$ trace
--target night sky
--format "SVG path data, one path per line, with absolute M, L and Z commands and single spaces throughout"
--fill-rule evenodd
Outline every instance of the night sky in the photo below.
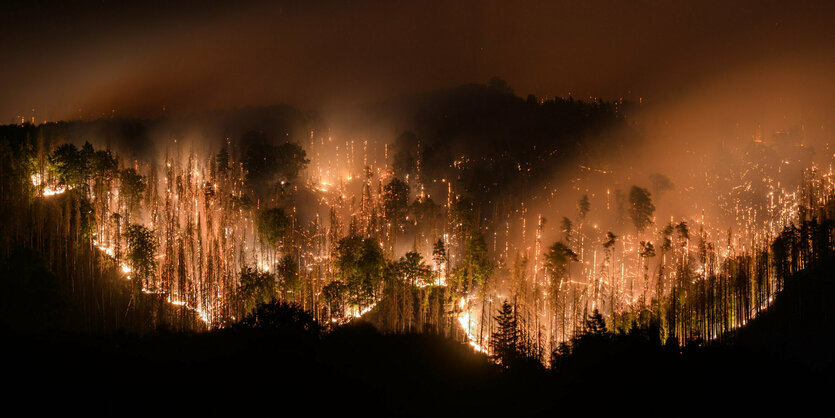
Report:
M 663 101 L 708 85 L 734 89 L 741 73 L 752 90 L 800 91 L 819 98 L 834 91 L 831 74 L 835 73 L 835 7 L 833 1 L 698 1 L 495 1 L 475 2 L 329 1 L 261 3 L 257 2 L 188 2 L 144 1 L 132 6 L 106 1 L 71 1 L 63 2 L 20 2 L 0 10 L 0 51 L 4 57 L 0 72 L 0 123 L 10 123 L 34 116 L 37 121 L 84 117 L 153 117 L 165 112 L 185 112 L 235 106 L 287 103 L 310 109 L 337 107 L 472 82 L 485 82 L 494 75 L 504 77 L 519 95 L 594 97 Z

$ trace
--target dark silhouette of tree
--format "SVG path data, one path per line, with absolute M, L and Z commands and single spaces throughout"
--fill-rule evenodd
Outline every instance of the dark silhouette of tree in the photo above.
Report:
M 606 235 L 606 239 L 602 245 L 604 248 L 605 272 L 607 278 L 612 285 L 612 288 L 610 294 L 610 305 L 612 310 L 616 309 L 616 300 L 615 296 L 617 291 L 622 291 L 619 287 L 615 278 L 613 267 L 615 256 L 615 246 L 618 236 L 609 230 Z
M 92 176 L 98 181 L 107 182 L 111 181 L 116 177 L 118 169 L 118 164 L 116 159 L 110 151 L 100 150 L 96 150 L 92 157 L 90 167 Z
M 410 209 L 412 217 L 407 219 L 406 226 L 414 225 L 414 232 L 420 242 L 424 240 L 420 238 L 431 236 L 443 220 L 441 207 L 427 196 L 418 196 L 412 203 Z
M 448 256 L 445 244 L 444 244 L 443 240 L 439 239 L 433 244 L 433 260 L 438 272 L 437 276 L 440 278 L 443 269 L 448 269 Z
M 218 175 L 225 175 L 230 170 L 230 166 L 231 158 L 228 144 L 224 144 L 220 151 L 216 154 L 214 159 L 215 163 L 215 169 Z
M 560 342 L 551 354 L 551 358 L 550 365 L 551 370 L 562 370 L 565 362 L 569 359 L 572 351 L 572 347 L 570 343 L 564 341 Z
M 460 196 L 453 204 L 451 216 L 455 222 L 459 223 L 461 226 L 462 235 L 468 238 L 478 228 L 480 208 L 476 201 L 466 196 Z
M 120 174 L 120 192 L 126 201 L 127 208 L 129 217 L 133 217 L 138 206 L 147 187 L 147 183 L 144 177 L 138 173 L 134 168 L 126 168 Z M 131 222 L 129 218 L 127 222 Z
M 397 236 L 405 221 L 409 207 L 409 187 L 406 182 L 398 178 L 394 178 L 384 187 L 384 214 L 387 220 L 391 223 L 392 239 L 392 251 L 396 251 L 396 242 Z
M 563 239 L 566 243 L 570 243 L 573 236 L 573 225 L 571 220 L 567 217 L 563 217 L 561 222 L 561 226 L 560 228 L 563 235 Z
M 655 247 L 651 242 L 647 241 L 640 241 L 639 255 L 642 261 L 644 273 L 644 287 L 643 294 L 646 298 L 646 293 L 648 289 L 649 281 L 649 263 L 648 259 L 656 256 Z
M 595 309 L 588 317 L 585 321 L 584 331 L 587 335 L 596 336 L 602 336 L 607 333 L 607 329 L 605 320 L 599 310 Z
M 271 300 L 257 305 L 252 312 L 245 316 L 241 322 L 242 325 L 258 329 L 291 332 L 297 332 L 310 333 L 317 336 L 321 331 L 321 327 L 311 314 L 303 310 L 299 305 L 283 301 Z
M 618 236 L 613 233 L 614 232 L 608 231 L 606 235 L 606 241 L 604 241 L 603 246 L 605 249 L 609 250 L 613 248 L 616 243 Z
M 296 301 L 299 293 L 301 284 L 298 272 L 298 265 L 295 255 L 287 254 L 279 261 L 276 272 L 278 276 L 278 284 L 284 300 L 289 300 Z
M 247 184 L 260 196 L 265 197 L 267 193 L 274 188 L 283 184 L 295 181 L 299 173 L 309 162 L 303 149 L 297 144 L 290 142 L 284 142 L 277 145 L 272 144 L 263 131 L 250 131 L 243 136 L 241 140 L 244 145 L 243 165 L 246 173 Z
M 394 171 L 395 178 L 404 178 L 415 175 L 417 171 L 418 159 L 418 138 L 412 131 L 406 131 L 399 135 L 392 146 L 394 151 L 393 158 L 392 167 Z
M 584 194 L 579 201 L 577 206 L 578 210 L 578 219 L 582 222 L 586 217 L 590 210 L 590 204 L 588 196 Z
M 682 221 L 675 225 L 674 229 L 678 240 L 677 244 L 681 247 L 685 247 L 687 244 L 687 242 L 690 238 L 690 233 L 689 228 L 686 222 Z
M 491 334 L 489 342 L 493 359 L 498 363 L 506 367 L 514 364 L 519 357 L 519 341 L 520 333 L 516 316 L 513 306 L 506 300 L 504 300 L 498 314 L 494 319 L 496 322 L 496 330 Z
M 546 268 L 554 279 L 563 279 L 568 275 L 570 263 L 578 261 L 578 255 L 560 240 L 551 246 L 545 256 L 545 266 Z
M 644 231 L 647 227 L 653 223 L 653 216 L 655 209 L 655 207 L 652 202 L 650 193 L 645 189 L 637 186 L 633 186 L 630 191 L 629 198 L 630 207 L 629 208 L 629 214 L 634 226 L 639 233 Z
M 539 101 L 535 95 L 531 94 L 529 94 L 526 98 L 525 100 L 526 104 L 531 105 L 536 105 L 540 102 Z
M 336 320 L 342 319 L 345 315 L 345 309 L 347 301 L 348 288 L 341 280 L 335 280 L 323 287 L 322 292 L 331 319 Z
M 498 93 L 506 95 L 513 95 L 513 90 L 505 80 L 499 77 L 492 77 L 487 84 L 488 88 L 492 89 Z
M 646 258 L 654 257 L 656 255 L 654 247 L 652 243 L 647 241 L 641 241 L 640 244 L 640 253 L 641 257 Z

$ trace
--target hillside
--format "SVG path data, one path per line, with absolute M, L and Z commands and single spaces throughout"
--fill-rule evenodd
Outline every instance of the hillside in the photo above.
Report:
M 799 401 L 820 403 L 826 376 L 832 372 L 832 307 L 824 298 L 832 288 L 832 261 L 791 278 L 770 309 L 724 342 L 704 347 L 686 347 L 682 350 L 664 346 L 646 334 L 620 335 L 599 346 L 592 342 L 582 343 L 555 373 L 535 368 L 503 371 L 465 345 L 436 336 L 382 334 L 359 320 L 322 335 L 295 330 L 291 327 L 266 330 L 235 327 L 202 334 L 173 333 L 163 330 L 142 338 L 121 333 L 99 337 L 47 334 L 35 335 L 4 332 L 4 358 L 16 360 L 7 366 L 7 377 L 22 382 L 13 393 L 24 394 L 35 390 L 57 401 L 54 406 L 70 404 L 86 398 L 93 402 L 139 402 L 138 407 L 154 409 L 160 405 L 181 405 L 186 412 L 249 409 L 269 404 L 312 414 L 343 411 L 362 400 L 362 415 L 435 416 L 502 416 L 512 412 L 519 416 L 584 409 L 599 413 L 606 411 L 673 411 L 722 399 L 727 410 L 758 408 Z M 207 402 L 183 403 L 187 399 L 203 399 Z

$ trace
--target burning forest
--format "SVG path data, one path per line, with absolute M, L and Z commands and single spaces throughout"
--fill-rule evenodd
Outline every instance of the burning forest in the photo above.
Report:
M 831 41 L 806 34 L 828 26 L 806 12 L 769 4 L 759 16 L 731 6 L 727 16 L 749 16 L 753 24 L 737 26 L 717 17 L 696 22 L 681 14 L 676 30 L 644 18 L 659 11 L 647 5 L 593 12 L 609 23 L 598 28 L 584 6 L 561 8 L 591 25 L 572 43 L 527 24 L 541 18 L 479 5 L 473 22 L 454 30 L 459 11 L 443 5 L 417 10 L 406 4 L 365 10 L 329 5 L 275 7 L 245 3 L 238 11 L 210 1 L 201 13 L 172 26 L 161 18 L 181 9 L 173 4 L 158 13 L 124 6 L 161 33 L 131 37 L 113 26 L 105 32 L 146 52 L 102 68 L 94 79 L 71 72 L 88 64 L 66 61 L 75 85 L 44 99 L 48 84 L 31 89 L 32 99 L 50 104 L 17 114 L 0 128 L 0 232 L 2 332 L 18 343 L 9 358 L 31 359 L 64 353 L 47 363 L 27 362 L 68 375 L 92 367 L 139 390 L 159 373 L 172 373 L 209 390 L 231 390 L 242 399 L 253 375 L 285 376 L 302 399 L 339 398 L 338 406 L 374 392 L 385 394 L 376 409 L 396 415 L 426 415 L 437 405 L 450 415 L 538 414 L 596 400 L 592 386 L 616 404 L 632 402 L 645 389 L 672 406 L 684 403 L 683 395 L 737 390 L 723 378 L 734 374 L 775 381 L 778 386 L 828 371 L 832 366 L 830 304 L 826 301 L 835 255 L 835 191 Z M 419 18 L 438 8 L 432 39 L 463 30 L 467 36 L 432 47 L 394 27 L 411 27 L 398 12 Z M 673 30 L 693 54 L 670 53 L 671 63 L 655 59 L 670 46 L 656 34 Z M 570 71 L 548 52 L 533 52 L 539 44 L 553 45 L 588 71 Z M 711 32 L 733 27 L 740 33 L 714 52 Z M 492 27 L 528 27 L 507 41 L 488 36 Z M 373 50 L 397 69 L 389 74 L 361 58 Z M 197 47 L 181 30 L 203 38 L 228 60 Z M 591 35 L 595 26 L 601 38 L 612 39 L 613 28 L 634 34 L 611 45 Z M 766 39 L 777 53 L 752 64 L 743 57 L 767 50 Z M 427 72 L 417 74 L 415 58 L 392 46 L 409 44 Z M 124 365 L 136 378 L 113 377 L 110 364 Z M 717 76 L 706 63 L 721 60 L 734 64 Z M 125 10 L 96 12 L 128 25 Z M 46 17 L 73 27 L 93 18 L 78 10 L 78 22 Z M 807 49 L 790 51 L 788 39 L 807 39 Z M 11 87 L 7 107 L 18 106 L 23 94 Z M 612 56 L 622 74 L 601 74 Z M 170 71 L 143 67 L 152 62 L 171 64 Z M 514 83 L 484 73 L 505 70 Z M 682 392 L 660 382 L 690 382 Z M 353 21 L 344 41 L 336 29 Z M 345 67 L 322 73 L 321 62 Z M 384 15 L 391 27 L 369 22 Z M 506 41 L 532 50 L 507 49 Z M 565 76 L 551 82 L 550 70 Z
M 469 343 L 475 350 L 495 354 L 489 339 L 500 329 L 494 313 L 507 302 L 518 324 L 520 351 L 548 364 L 550 354 L 586 330 L 587 317 L 600 314 L 613 329 L 657 326 L 662 339 L 682 344 L 719 339 L 766 309 L 785 278 L 830 247 L 828 233 L 816 238 L 831 217 L 833 188 L 831 161 L 817 161 L 805 145 L 778 133 L 771 139 L 722 148 L 729 159 L 740 158 L 723 170 L 701 165 L 678 175 L 705 183 L 683 187 L 659 172 L 646 175 L 600 166 L 581 156 L 564 157 L 561 143 L 521 145 L 515 150 L 497 142 L 477 153 L 457 155 L 408 131 L 391 143 L 339 138 L 329 131 L 311 130 L 302 137 L 276 139 L 257 129 L 201 147 L 172 136 L 156 146 L 160 156 L 149 159 L 105 147 L 61 141 L 49 125 L 9 127 L 23 141 L 6 147 L 19 179 L 10 186 L 35 234 L 19 230 L 11 237 L 28 241 L 72 265 L 68 251 L 82 251 L 99 274 L 109 269 L 130 288 L 131 301 L 142 300 L 141 293 L 162 301 L 142 323 L 188 330 L 212 330 L 232 325 L 250 314 L 258 304 L 275 300 L 292 303 L 326 326 L 365 317 L 386 331 L 439 333 Z M 528 103 L 490 85 L 475 91 L 546 113 L 559 106 L 593 114 L 577 124 L 626 124 L 619 103 L 556 100 Z M 706 200 L 685 200 L 695 186 Z M 555 175 L 550 166 L 574 164 Z M 800 241 L 814 254 L 797 253 Z M 133 326 L 116 319 L 109 327 Z M 776 147 L 789 148 L 777 157 Z

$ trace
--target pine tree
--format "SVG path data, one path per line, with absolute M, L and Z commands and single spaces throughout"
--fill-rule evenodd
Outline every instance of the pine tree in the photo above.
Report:
M 494 318 L 497 324 L 496 331 L 491 335 L 490 344 L 493 360 L 499 363 L 506 367 L 510 366 L 519 356 L 519 330 L 516 315 L 512 305 L 506 300 L 504 300 L 497 316 Z
M 585 322 L 585 333 L 588 335 L 600 336 L 607 333 L 607 328 L 605 320 L 599 310 L 595 309 L 591 315 L 589 315 Z
M 637 186 L 633 186 L 630 191 L 629 198 L 629 215 L 638 233 L 643 232 L 649 225 L 653 223 L 653 214 L 655 211 L 655 206 L 653 205 L 650 193 L 645 189 Z

